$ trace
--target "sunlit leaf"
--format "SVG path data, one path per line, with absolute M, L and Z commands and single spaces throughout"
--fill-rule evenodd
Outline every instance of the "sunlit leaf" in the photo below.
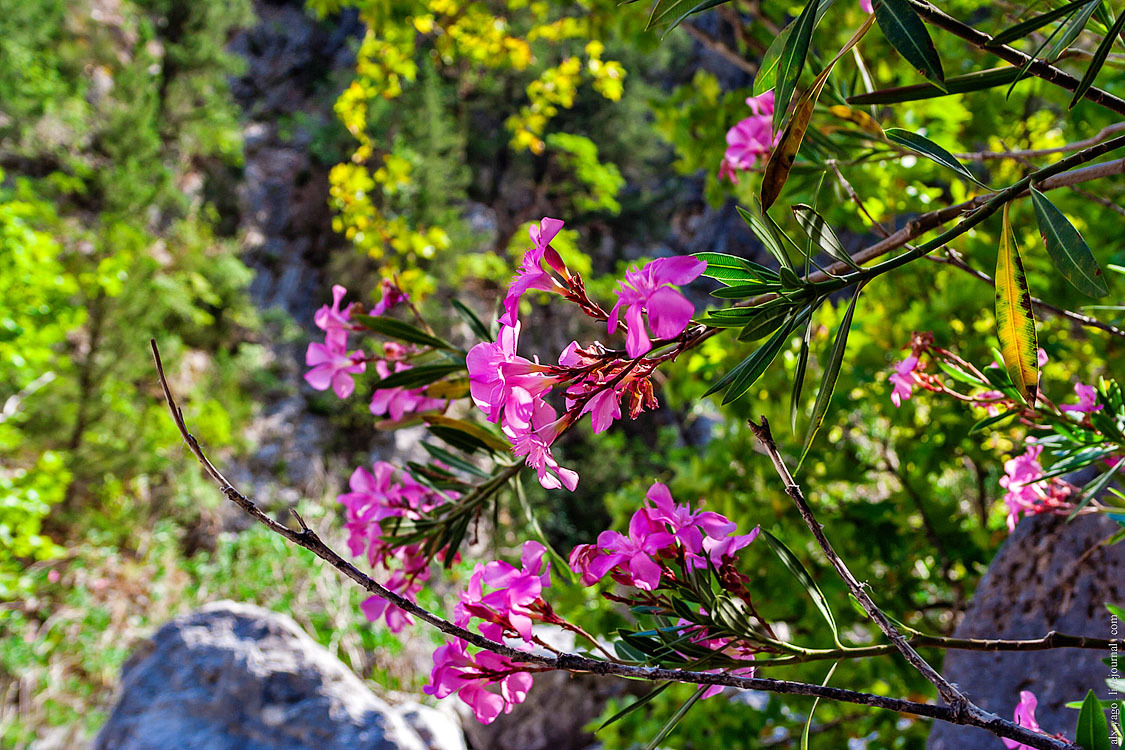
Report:
M 861 268 L 846 250 L 833 230 L 827 223 L 825 219 L 811 207 L 805 204 L 798 204 L 791 207 L 801 229 L 806 233 L 816 246 L 836 260 L 841 261 L 855 269 Z
M 1096 695 L 1093 690 L 1089 690 L 1084 700 L 1078 716 L 1075 737 L 1076 744 L 1084 750 L 1112 750 L 1113 746 L 1109 734 L 1109 728 L 1104 711 Z
M 789 36 L 781 53 L 777 66 L 775 92 L 775 109 L 773 115 L 773 130 L 777 131 L 783 121 L 805 63 L 812 35 L 816 22 L 816 13 L 820 0 L 810 0 L 793 24 L 793 30 Z
M 1089 0 L 1076 0 L 1016 24 L 996 35 L 986 46 L 992 47 L 1001 46 L 1021 38 L 1053 21 L 1068 15 L 1073 11 L 1089 2 Z
M 1038 345 L 1031 299 L 1021 258 L 1012 231 L 1009 219 L 1009 204 L 1005 204 L 1003 211 L 1003 225 L 995 275 L 996 303 L 995 312 L 1000 349 L 1007 372 L 1016 388 L 1029 404 L 1035 404 L 1038 391 Z
M 922 135 L 898 128 L 889 128 L 885 132 L 888 139 L 893 142 L 906 147 L 923 155 L 940 165 L 955 171 L 963 177 L 981 186 L 988 187 L 975 177 L 955 156 L 937 144 Z
M 861 292 L 861 285 L 857 285 L 851 301 L 837 331 L 832 351 L 828 360 L 814 406 L 812 415 L 798 467 L 802 464 L 826 416 L 839 376 L 856 305 Z

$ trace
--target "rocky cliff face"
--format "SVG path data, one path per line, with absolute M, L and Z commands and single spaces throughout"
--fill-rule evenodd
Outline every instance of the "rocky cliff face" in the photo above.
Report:
M 1068 524 L 1062 517 L 1036 516 L 1022 521 L 1000 550 L 979 585 L 972 602 L 954 636 L 964 638 L 1034 639 L 1053 631 L 1109 639 L 1111 618 L 1103 603 L 1125 602 L 1125 545 L 1095 548 L 1120 526 L 1101 516 L 1083 516 Z M 1101 662 L 1109 653 L 1082 648 L 1033 652 L 997 652 L 947 651 L 942 673 L 982 707 L 1010 720 L 1021 690 L 1033 690 L 1039 699 L 1036 717 L 1044 731 L 1073 737 L 1077 712 L 1064 704 L 1081 699 L 1091 687 L 1104 699 L 1108 698 L 1104 679 L 1110 670 Z M 926 746 L 931 750 L 991 750 L 1001 745 L 995 737 L 981 730 L 937 723 Z

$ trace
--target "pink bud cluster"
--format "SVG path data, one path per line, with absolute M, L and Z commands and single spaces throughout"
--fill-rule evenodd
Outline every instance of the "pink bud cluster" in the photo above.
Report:
M 758 526 L 746 535 L 733 534 L 737 526 L 723 515 L 709 511 L 693 511 L 688 504 L 676 505 L 665 484 L 653 483 L 646 495 L 647 502 L 632 515 L 627 534 L 608 530 L 601 533 L 595 544 L 578 545 L 572 552 L 569 561 L 573 571 L 581 574 L 584 585 L 592 585 L 608 575 L 620 584 L 648 592 L 656 591 L 666 577 L 677 578 L 676 567 L 707 568 L 708 561 L 718 569 L 731 565 L 738 551 L 752 543 L 759 533 Z
M 357 557 L 363 555 L 371 567 L 380 566 L 391 573 L 385 584 L 387 588 L 413 601 L 430 576 L 430 556 L 426 555 L 421 544 L 394 547 L 382 538 L 400 520 L 417 520 L 429 511 L 449 500 L 456 498 L 456 493 L 441 494 L 417 482 L 407 472 L 399 472 L 389 463 L 377 461 L 370 472 L 359 466 L 349 480 L 350 492 L 339 495 L 337 499 L 345 508 L 349 550 Z M 374 595 L 363 602 L 362 609 L 369 620 L 374 622 L 383 617 L 391 632 L 399 632 L 414 621 L 407 612 Z
M 482 635 L 496 642 L 503 642 L 506 637 L 522 639 L 524 647 L 530 649 L 536 640 L 532 632 L 533 621 L 563 624 L 542 597 L 542 591 L 550 586 L 549 564 L 544 560 L 545 548 L 537 542 L 529 541 L 524 544 L 520 568 L 502 561 L 478 564 L 471 575 L 468 588 L 462 593 L 455 609 L 455 624 L 467 628 L 474 619 L 480 620 L 476 627 Z M 525 666 L 521 666 L 506 657 L 483 651 L 472 656 L 468 655 L 468 643 L 456 638 L 453 642 L 436 650 L 430 684 L 423 689 L 428 694 L 441 699 L 455 693 L 471 708 L 479 721 L 487 725 L 523 701 L 532 685 L 532 677 Z
M 498 423 L 512 445 L 514 454 L 536 469 L 542 487 L 575 489 L 578 473 L 560 466 L 551 451 L 555 438 L 582 416 L 590 412 L 595 432 L 602 432 L 621 416 L 623 400 L 632 418 L 657 404 L 649 379 L 658 362 L 638 359 L 653 348 L 648 329 L 659 339 L 673 339 L 685 331 L 695 307 L 673 286 L 689 283 L 702 273 L 707 263 L 688 256 L 658 259 L 639 269 L 630 269 L 619 286 L 617 302 L 609 314 L 587 297 L 581 277 L 568 269 L 551 243 L 563 226 L 563 221 L 546 217 L 529 229 L 533 246 L 526 254 L 505 298 L 497 341 L 478 344 L 466 356 L 473 400 L 491 422 Z M 607 321 L 607 332 L 616 332 L 624 309 L 628 361 L 597 343 L 583 349 L 574 341 L 561 354 L 557 365 L 544 364 L 517 354 L 521 325 L 517 315 L 521 297 L 529 288 L 559 293 L 596 319 Z M 561 417 L 544 399 L 555 387 L 565 385 L 566 413 Z

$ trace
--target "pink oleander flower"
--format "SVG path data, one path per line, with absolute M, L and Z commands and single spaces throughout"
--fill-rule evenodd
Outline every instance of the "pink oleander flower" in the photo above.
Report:
M 386 582 L 387 588 L 410 600 L 414 600 L 423 583 L 430 578 L 430 560 L 422 544 L 393 547 L 382 538 L 382 522 L 390 517 L 416 520 L 448 499 L 456 499 L 457 493 L 440 494 L 420 484 L 404 471 L 396 481 L 396 470 L 391 464 L 380 461 L 372 465 L 372 472 L 360 466 L 353 473 L 349 481 L 350 492 L 340 494 L 337 499 L 346 508 L 345 527 L 348 532 L 348 546 L 353 556 L 365 556 L 369 565 L 382 567 L 391 573 Z M 360 607 L 372 623 L 383 617 L 391 632 L 399 632 L 414 621 L 404 610 L 378 597 L 369 597 Z
M 1031 691 L 1020 691 L 1020 700 L 1014 711 L 1013 721 L 1018 725 L 1036 732 L 1043 733 L 1034 715 L 1037 705 L 1037 698 Z M 1029 746 L 1008 738 L 1000 738 L 1008 750 L 1034 750 Z
M 526 457 L 525 464 L 536 469 L 539 482 L 546 489 L 556 489 L 564 487 L 572 491 L 576 488 L 579 477 L 575 471 L 561 467 L 551 451 L 551 446 L 568 416 L 557 418 L 554 410 L 542 400 L 538 400 L 533 406 L 530 423 L 526 428 L 518 429 L 507 425 L 502 428 L 513 447 L 513 454 L 518 457 Z
M 517 324 L 519 300 L 527 290 L 532 289 L 553 292 L 564 292 L 565 290 L 542 266 L 542 262 L 546 261 L 550 267 L 565 276 L 567 272 L 561 258 L 550 244 L 565 224 L 562 220 L 545 217 L 536 225 L 529 227 L 529 234 L 534 247 L 526 253 L 518 270 L 510 285 L 504 301 L 504 313 L 499 320 L 502 325 L 513 326 Z
M 597 539 L 597 547 L 607 553 L 590 559 L 588 570 L 582 570 L 584 579 L 588 577 L 599 580 L 612 571 L 619 580 L 641 590 L 652 591 L 658 587 L 662 576 L 662 567 L 651 557 L 660 551 L 674 544 L 676 538 L 650 519 L 646 513 L 639 512 L 634 514 L 629 527 L 628 536 L 609 530 L 602 532 Z
M 372 310 L 372 315 L 379 316 L 385 315 L 387 311 L 401 303 L 409 301 L 409 295 L 399 287 L 396 279 L 384 278 L 381 282 L 381 289 L 382 295 L 380 300 Z
M 719 169 L 719 179 L 728 178 L 735 185 L 738 181 L 737 172 L 747 170 L 753 167 L 759 158 L 766 158 L 777 144 L 780 136 L 772 133 L 772 117 L 774 113 L 774 93 L 771 89 L 758 97 L 750 97 L 745 101 L 754 114 L 750 117 L 743 119 L 727 132 L 726 139 L 728 145 Z
M 618 327 L 620 311 L 624 305 L 627 330 L 626 350 L 630 357 L 638 357 L 651 350 L 651 342 L 641 313 L 646 313 L 653 335 L 659 339 L 673 338 L 681 334 L 690 321 L 695 307 L 673 285 L 682 286 L 698 278 L 706 268 L 706 262 L 690 256 L 675 256 L 652 261 L 639 270 L 632 269 L 626 272 L 624 280 L 619 282 L 618 299 L 611 311 L 608 322 L 608 333 L 613 334 Z
M 369 408 L 370 412 L 377 416 L 388 415 L 392 421 L 400 421 L 407 414 L 439 409 L 445 405 L 445 400 L 424 396 L 425 387 L 410 389 L 400 387 L 375 390 Z M 380 360 L 375 363 L 375 369 L 380 378 L 388 378 L 391 374 L 390 364 L 384 360 Z M 410 370 L 412 366 L 402 361 L 394 362 L 394 373 Z
M 1068 404 L 1060 405 L 1060 410 L 1081 413 L 1090 413 L 1101 410 L 1105 406 L 1096 403 L 1098 394 L 1096 388 L 1090 385 L 1078 383 L 1074 387 L 1075 392 L 1078 396 L 1079 400 L 1077 404 Z
M 468 644 L 463 639 L 456 639 L 435 651 L 430 683 L 423 688 L 424 693 L 442 699 L 456 692 L 461 700 L 471 707 L 478 721 L 488 725 L 502 713 L 510 713 L 514 706 L 524 701 L 532 685 L 532 677 L 519 666 L 507 658 L 485 651 L 470 656 L 467 651 Z M 498 693 L 489 690 L 488 685 L 496 685 L 500 688 Z
M 872 0 L 860 0 L 859 4 L 862 10 L 866 13 L 870 14 L 874 12 L 873 9 Z
M 518 634 L 527 644 L 532 642 L 532 623 L 536 616 L 532 606 L 538 603 L 542 605 L 542 590 L 550 586 L 549 563 L 544 562 L 545 547 L 538 542 L 528 541 L 524 545 L 519 569 L 503 561 L 494 561 L 484 565 L 478 564 L 472 574 L 468 588 L 462 593 L 456 609 L 456 624 L 463 627 L 474 617 L 499 625 L 506 631 Z M 493 590 L 485 593 L 485 585 Z
M 894 386 L 891 396 L 892 401 L 896 407 L 901 406 L 902 400 L 910 398 L 915 380 L 913 373 L 920 361 L 916 355 L 912 354 L 905 359 L 895 365 L 894 370 L 889 379 Z
M 325 344 L 314 342 L 309 344 L 306 355 L 306 363 L 311 369 L 304 375 L 305 379 L 314 389 L 323 391 L 331 387 L 340 399 L 346 399 L 353 393 L 355 387 L 352 375 L 364 372 L 366 367 L 362 353 L 358 351 L 347 353 L 346 348 L 346 332 L 331 330 L 326 334 Z
M 341 348 L 346 348 L 346 341 L 348 333 L 357 327 L 350 320 L 351 311 L 355 303 L 351 303 L 345 308 L 341 310 L 340 305 L 347 292 L 346 288 L 341 285 L 332 286 L 333 300 L 331 307 L 324 305 L 314 314 L 314 324 L 326 332 L 326 339 L 329 346 L 335 343 Z
M 484 412 L 489 421 L 500 422 L 505 429 L 518 432 L 528 429 L 532 417 L 543 396 L 559 381 L 558 376 L 551 374 L 552 368 L 540 365 L 516 354 L 521 324 L 517 321 L 515 326 L 502 326 L 496 342 L 477 344 L 467 354 L 467 367 L 470 377 L 470 393 L 476 405 Z
M 1000 479 L 1000 485 L 1007 490 L 1004 500 L 1008 508 L 1007 525 L 1010 531 L 1014 530 L 1021 514 L 1028 515 L 1060 511 L 1069 507 L 1068 499 L 1072 490 L 1069 484 L 1055 477 L 1042 480 L 1043 472 L 1039 459 L 1043 449 L 1041 445 L 1029 444 L 1025 453 L 1006 462 L 1004 466 L 1006 475 Z

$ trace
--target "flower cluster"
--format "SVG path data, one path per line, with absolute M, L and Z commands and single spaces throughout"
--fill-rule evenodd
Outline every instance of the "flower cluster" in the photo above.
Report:
M 350 492 L 339 495 L 337 499 L 345 508 L 349 550 L 357 557 L 363 555 L 371 567 L 380 566 L 390 572 L 385 587 L 412 601 L 430 576 L 430 557 L 424 553 L 423 544 L 396 546 L 387 542 L 383 536 L 400 520 L 418 520 L 426 513 L 447 501 L 456 498 L 456 493 L 441 494 L 417 482 L 407 472 L 399 472 L 389 463 L 378 461 L 369 471 L 363 467 L 356 468 L 349 481 Z M 369 621 L 376 622 L 382 617 L 392 632 L 399 632 L 413 621 L 409 614 L 378 596 L 372 596 L 363 602 L 362 608 Z
M 722 588 L 748 601 L 747 579 L 733 567 L 738 552 L 753 542 L 760 532 L 757 527 L 745 535 L 734 534 L 737 525 L 716 512 L 693 510 L 689 504 L 676 504 L 665 484 L 653 483 L 646 495 L 646 503 L 632 515 L 627 534 L 610 531 L 601 532 L 595 544 L 577 545 L 570 555 L 570 565 L 585 585 L 592 585 L 609 575 L 616 583 L 638 590 L 635 596 L 605 595 L 613 600 L 675 611 L 670 599 L 653 594 L 663 588 L 673 592 L 676 586 L 686 584 L 690 571 L 714 568 Z M 752 660 L 759 649 L 755 645 L 729 636 L 717 636 L 707 622 L 710 614 L 701 607 L 699 623 L 678 618 L 676 639 L 698 648 L 704 648 L 735 662 Z M 711 670 L 740 675 L 753 675 L 753 666 L 736 667 Z M 705 698 L 722 691 L 721 686 L 709 686 L 701 697 Z M 692 661 L 685 653 L 684 661 Z
M 1000 485 L 1007 490 L 1004 500 L 1008 509 L 1007 524 L 1010 531 L 1014 529 L 1021 514 L 1032 515 L 1050 512 L 1055 513 L 1067 513 L 1073 508 L 1070 499 L 1074 491 L 1073 486 L 1057 477 L 1043 479 L 1044 472 L 1039 460 L 1043 447 L 1028 440 L 1025 453 L 1005 462 L 1005 476 L 1000 479 Z
M 571 569 L 580 574 L 585 585 L 592 585 L 609 574 L 619 584 L 651 592 L 659 588 L 664 577 L 676 576 L 672 564 L 701 568 L 708 568 L 708 561 L 718 569 L 729 566 L 737 552 L 752 543 L 760 531 L 757 527 L 747 535 L 734 535 L 736 525 L 720 514 L 709 511 L 693 511 L 688 504 L 677 505 L 664 483 L 653 483 L 646 495 L 647 502 L 632 515 L 627 534 L 608 530 L 601 533 L 595 544 L 577 545 L 570 555 Z
M 361 351 L 347 352 L 348 334 L 358 328 L 349 319 L 355 306 L 353 302 L 341 310 L 340 305 L 347 292 L 346 288 L 337 284 L 333 288 L 333 306 L 322 306 L 314 316 L 314 324 L 325 332 L 325 339 L 323 343 L 314 342 L 309 344 L 306 354 L 306 364 L 311 368 L 305 375 L 306 380 L 315 390 L 327 390 L 330 386 L 339 398 L 346 400 L 354 391 L 353 375 L 364 372 L 366 368 L 365 359 Z
M 1035 712 L 1037 705 L 1037 699 L 1033 692 L 1027 691 L 1020 691 L 1020 700 L 1014 711 L 1013 718 L 1014 723 L 1030 730 L 1047 736 L 1066 741 L 1066 737 L 1061 734 L 1050 735 L 1041 728 L 1036 719 Z M 1002 742 L 1008 750 L 1033 750 L 1033 748 L 1016 740 L 1001 738 Z
M 524 545 L 519 568 L 500 560 L 477 565 L 455 609 L 455 623 L 461 627 L 468 627 L 473 619 L 479 619 L 478 632 L 495 642 L 504 642 L 505 637 L 521 638 L 526 649 L 539 642 L 532 634 L 532 621 L 566 625 L 542 598 L 542 591 L 550 586 L 549 564 L 544 561 L 545 547 L 531 540 Z M 472 708 L 478 720 L 486 724 L 491 723 L 502 712 L 507 713 L 524 700 L 532 685 L 532 674 L 506 657 L 483 651 L 471 656 L 467 653 L 468 645 L 462 638 L 435 650 L 431 683 L 423 689 L 428 694 L 441 699 L 455 693 Z
M 529 230 L 533 246 L 527 253 L 506 294 L 498 339 L 473 346 L 467 356 L 471 396 L 488 420 L 498 424 L 512 445 L 514 454 L 536 469 L 542 487 L 575 489 L 578 473 L 560 466 L 551 451 L 556 438 L 583 415 L 590 413 L 595 432 L 601 432 L 622 416 L 622 402 L 632 418 L 657 404 L 649 378 L 659 362 L 639 359 L 653 348 L 649 332 L 666 342 L 683 334 L 695 309 L 674 286 L 692 282 L 707 267 L 705 262 L 688 256 L 657 259 L 640 269 L 630 269 L 619 286 L 617 302 L 608 314 L 587 296 L 580 276 L 568 269 L 551 243 L 564 223 L 546 216 Z M 562 352 L 556 365 L 544 364 L 517 354 L 521 325 L 518 316 L 520 298 L 530 289 L 554 292 L 575 303 L 589 316 L 607 322 L 607 333 L 614 334 L 621 325 L 621 314 L 624 310 L 627 360 L 596 342 L 585 349 L 574 341 Z M 561 417 L 545 399 L 554 388 L 565 386 L 566 411 Z
M 778 142 L 781 135 L 772 133 L 772 120 L 775 108 L 775 96 L 772 89 L 756 97 L 746 98 L 746 103 L 752 111 L 752 115 L 740 121 L 727 132 L 726 141 L 728 145 L 719 169 L 719 179 L 728 178 L 734 184 L 738 183 L 738 172 L 751 169 L 757 162 L 759 158 L 766 159 Z
M 473 710 L 475 717 L 483 724 L 490 724 L 502 713 L 510 713 L 514 706 L 524 701 L 533 683 L 532 676 L 508 658 L 486 651 L 480 651 L 472 655 L 468 654 L 468 644 L 460 638 L 438 648 L 434 654 L 434 665 L 429 684 L 422 688 L 425 693 L 439 699 L 455 694 Z M 483 624 L 480 628 L 482 635 L 495 638 L 496 633 Z

